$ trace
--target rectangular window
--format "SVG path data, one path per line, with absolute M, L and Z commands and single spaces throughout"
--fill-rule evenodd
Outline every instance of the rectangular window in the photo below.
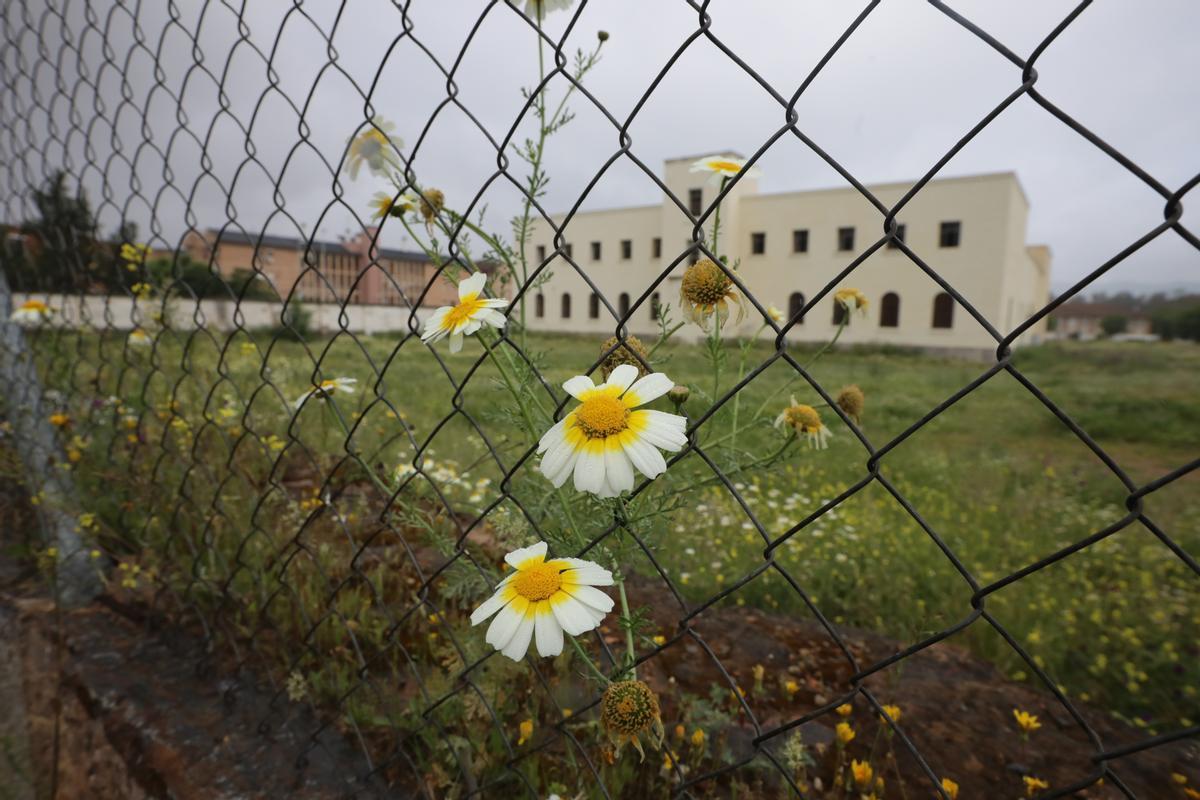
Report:
M 537 245 L 537 259 L 539 263 L 545 261 L 546 257 L 546 245 Z
M 798 229 L 793 231 L 793 253 L 806 253 L 808 250 L 808 243 L 809 231 L 806 229 Z
M 702 213 L 703 209 L 702 189 L 690 189 L 688 196 L 689 200 L 688 203 L 690 213 L 694 216 L 698 216 Z
M 838 230 L 838 250 L 845 252 L 853 251 L 855 246 L 855 231 L 854 227 L 840 227 Z
M 591 252 L 591 257 L 593 261 L 599 261 L 601 258 L 601 242 L 591 242 L 590 246 Z
M 939 246 L 943 248 L 951 248 L 959 246 L 961 237 L 961 222 L 957 221 L 945 221 L 940 224 L 939 241 Z
M 897 240 L 901 242 L 906 241 L 906 224 L 898 224 L 896 227 L 896 235 L 894 239 L 889 239 L 887 245 L 888 249 L 895 249 L 898 247 Z
M 632 258 L 632 244 L 631 240 L 621 240 L 621 258 L 624 260 L 628 260 Z
M 662 241 L 661 237 L 654 237 L 652 241 L 652 258 L 661 258 L 662 252 Z
M 756 232 L 751 234 L 751 250 L 752 254 L 764 254 L 765 250 L 766 234 L 763 232 Z

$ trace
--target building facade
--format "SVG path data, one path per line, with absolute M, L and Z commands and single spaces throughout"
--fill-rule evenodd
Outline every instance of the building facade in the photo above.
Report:
M 1077 339 L 1087 341 L 1108 336 L 1104 328 L 1105 319 L 1119 320 L 1124 327 L 1116 334 L 1135 337 L 1149 337 L 1153 335 L 1152 320 L 1145 310 L 1125 304 L 1073 299 L 1065 303 L 1053 312 L 1054 334 L 1057 338 Z
M 627 329 L 640 336 L 652 336 L 658 331 L 654 310 L 661 304 L 676 306 L 668 313 L 678 322 L 679 285 L 690 256 L 671 266 L 691 246 L 693 222 L 665 195 L 657 205 L 581 212 L 570 218 L 557 251 L 551 228 L 542 221 L 530 238 L 539 264 L 547 259 L 550 276 L 532 298 L 531 329 L 613 335 L 618 316 L 628 315 Z M 905 244 L 958 291 L 1002 334 L 1013 329 L 1049 301 L 1051 253 L 1046 246 L 1025 244 L 1029 204 L 1013 172 L 931 180 L 897 216 Z M 722 204 L 718 247 L 745 286 L 764 306 L 773 305 L 790 317 L 883 236 L 883 215 L 853 187 L 761 195 L 753 178 L 742 179 Z M 887 344 L 980 354 L 995 351 L 995 339 L 896 246 L 877 249 L 834 288 L 848 286 L 862 290 L 870 301 L 867 318 L 853 316 L 841 342 Z M 694 157 L 666 161 L 663 183 L 698 217 L 715 198 L 720 186 L 690 170 Z M 826 342 L 837 330 L 837 310 L 831 294 L 805 315 L 788 336 L 795 341 Z M 897 203 L 911 187 L 910 182 L 867 187 L 886 207 Z M 751 336 L 763 321 L 750 307 L 746 322 L 726 329 L 732 335 Z M 1022 335 L 1021 343 L 1039 341 L 1046 331 L 1043 320 Z M 584 272 L 600 292 L 597 296 L 579 272 Z M 690 325 L 681 332 L 694 337 L 699 333 Z M 551 218 L 560 227 L 563 214 Z
M 182 249 L 194 260 L 207 264 L 212 261 L 222 276 L 231 277 L 235 271 L 256 268 L 272 285 L 282 299 L 295 289 L 299 300 L 308 303 L 348 303 L 368 305 L 406 305 L 439 306 L 454 302 L 458 293 L 451 283 L 439 275 L 436 267 L 425 253 L 372 247 L 375 229 L 361 232 L 353 238 L 335 242 L 314 241 L 310 246 L 304 239 L 211 230 L 204 235 L 193 232 L 186 237 Z

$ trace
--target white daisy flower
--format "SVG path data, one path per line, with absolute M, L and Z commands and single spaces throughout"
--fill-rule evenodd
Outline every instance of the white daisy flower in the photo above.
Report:
M 573 0 L 526 0 L 524 12 L 527 16 L 533 19 L 538 19 L 553 11 L 566 9 L 570 8 Z
M 26 301 L 11 314 L 11 321 L 23 325 L 37 325 L 49 320 L 55 311 L 44 302 L 33 298 Z
M 785 323 L 786 319 L 782 311 L 773 305 L 769 305 L 767 308 L 767 314 L 770 319 L 777 324 Z
M 140 328 L 134 328 L 128 335 L 127 340 L 129 345 L 135 347 L 146 347 L 151 345 L 153 341 L 151 336 L 144 330 Z
M 781 428 L 786 425 L 792 428 L 799 435 L 807 440 L 812 449 L 827 449 L 827 440 L 833 435 L 822 421 L 819 412 L 810 405 L 799 404 L 793 395 L 789 406 L 778 415 L 774 422 L 775 428 Z
M 588 376 L 576 376 L 565 382 L 563 388 L 582 403 L 544 434 L 539 443 L 538 452 L 544 454 L 540 466 L 542 473 L 558 488 L 573 474 L 575 488 L 604 497 L 614 497 L 634 486 L 634 468 L 652 480 L 666 470 L 666 463 L 659 450 L 678 451 L 686 445 L 686 418 L 657 410 L 635 409 L 667 393 L 675 385 L 664 373 L 653 373 L 638 379 L 638 368 L 624 363 L 614 369 L 606 382 L 597 387 Z
M 359 170 L 364 163 L 373 173 L 382 173 L 389 165 L 399 167 L 399 161 L 396 151 L 401 145 L 400 140 L 392 135 L 394 124 L 377 116 L 371 119 L 371 123 L 358 133 L 349 143 L 349 150 L 346 162 L 346 168 L 351 179 L 356 179 Z
M 298 410 L 308 398 L 315 396 L 322 398 L 327 398 L 338 392 L 346 394 L 355 394 L 354 386 L 358 381 L 353 378 L 335 378 L 322 380 L 320 384 L 302 395 L 295 401 L 294 406 Z
M 613 606 L 613 599 L 594 587 L 613 585 L 611 572 L 592 562 L 574 558 L 546 559 L 547 543 L 539 542 L 531 546 L 510 552 L 504 558 L 514 571 L 499 583 L 494 594 L 472 613 L 471 624 L 477 625 L 495 615 L 486 635 L 486 641 L 509 658 L 518 661 L 524 657 L 532 640 L 536 639 L 537 651 L 544 658 L 562 653 L 564 631 L 573 636 L 579 636 L 597 627 Z
M 718 182 L 723 179 L 736 177 L 746 165 L 746 160 L 738 157 L 719 155 L 710 155 L 693 162 L 689 172 L 706 172 L 711 174 L 711 181 Z M 761 174 L 761 169 L 752 166 L 745 173 L 746 178 L 758 178 Z
M 439 307 L 426 322 L 422 338 L 423 342 L 432 343 L 446 336 L 450 338 L 450 352 L 457 353 L 462 349 L 464 336 L 473 334 L 486 324 L 496 328 L 503 328 L 508 320 L 499 309 L 507 307 L 508 300 L 500 298 L 486 298 L 482 294 L 487 278 L 483 272 L 477 272 L 460 282 L 458 287 L 459 299 L 458 305 Z

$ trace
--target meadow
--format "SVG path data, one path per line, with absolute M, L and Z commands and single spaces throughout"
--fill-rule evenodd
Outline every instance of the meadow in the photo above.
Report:
M 455 356 L 389 335 L 297 340 L 240 333 L 227 340 L 164 331 L 153 348 L 129 350 L 123 337 L 46 334 L 36 341 L 44 372 L 63 396 L 93 398 L 74 409 L 78 478 L 93 501 L 106 550 L 124 565 L 125 588 L 136 589 L 141 575 L 163 580 L 189 605 L 228 612 L 228 596 L 249 598 L 236 635 L 303 638 L 300 656 L 281 647 L 279 678 L 317 697 L 343 698 L 369 656 L 353 655 L 369 635 L 385 640 L 394 620 L 378 610 L 389 563 L 360 563 L 359 555 L 380 536 L 369 523 L 379 504 L 346 489 L 369 479 L 395 495 L 393 507 L 423 542 L 449 554 L 460 525 L 482 513 L 501 544 L 530 541 L 536 531 L 567 543 L 585 543 L 613 523 L 604 507 L 547 490 L 524 422 L 506 396 L 513 389 L 526 394 L 537 430 L 566 399 L 560 383 L 597 363 L 601 342 L 582 337 L 530 335 L 524 352 L 546 381 L 513 386 L 476 345 Z M 1115 474 L 1013 376 L 1001 371 L 882 455 L 877 471 L 929 526 L 927 532 L 880 481 L 873 481 L 798 531 L 795 525 L 868 476 L 869 450 L 792 368 L 778 360 L 749 383 L 733 400 L 699 426 L 693 441 L 728 477 L 732 492 L 697 451 L 687 452 L 650 491 L 628 502 L 626 520 L 682 595 L 698 603 L 739 583 L 723 602 L 803 617 L 811 613 L 776 569 L 753 576 L 768 551 L 831 622 L 886 634 L 902 647 L 968 618 L 973 590 L 930 531 L 983 587 L 1123 519 L 1129 492 Z M 1063 692 L 1151 732 L 1195 723 L 1200 679 L 1198 576 L 1136 520 L 1110 537 L 987 595 L 986 606 Z M 1200 348 L 1183 343 L 1062 343 L 1021 349 L 1012 364 L 1085 431 L 1139 487 L 1192 460 L 1200 446 Z M 853 383 L 866 395 L 860 432 L 880 449 L 987 370 L 987 365 L 889 348 L 831 350 L 810 372 L 831 396 Z M 1145 515 L 1189 553 L 1200 553 L 1200 502 L 1189 474 L 1144 498 Z M 682 411 L 697 420 L 709 409 L 715 376 L 703 346 L 667 343 L 652 354 L 652 365 L 692 391 Z M 1026 663 L 983 620 L 950 638 L 1019 681 L 1037 682 Z M 823 451 L 792 442 L 770 423 L 792 397 L 819 408 L 833 436 Z M 729 348 L 719 379 L 719 395 L 775 352 L 766 342 Z M 487 583 L 449 571 L 440 592 L 444 607 L 469 611 Z M 318 375 L 357 379 L 353 393 L 293 407 Z M 657 578 L 645 552 L 617 536 L 623 569 Z M 350 714 L 380 720 L 379 708 L 351 704 Z M 471 643 L 466 653 L 430 652 L 441 661 L 483 653 Z M 301 580 L 298 556 L 311 558 L 317 571 Z M 322 610 L 331 602 L 354 643 Z M 803 364 L 814 350 L 793 345 L 788 354 Z M 458 641 L 472 641 L 473 631 L 459 617 Z

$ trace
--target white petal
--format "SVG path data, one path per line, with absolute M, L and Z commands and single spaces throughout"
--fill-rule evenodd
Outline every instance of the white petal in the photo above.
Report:
M 578 456 L 577 450 L 564 438 L 557 443 L 546 452 L 541 461 L 540 468 L 543 475 L 558 487 L 565 481 L 568 467 L 573 468 Z
M 519 661 L 524 658 L 533 635 L 535 624 L 535 618 L 531 606 L 529 610 L 521 620 L 519 626 L 510 641 L 501 651 L 505 656 L 515 661 Z
M 654 478 L 666 470 L 665 461 L 659 451 L 642 439 L 631 437 L 624 442 L 624 448 L 636 469 L 649 478 Z
M 519 569 L 525 561 L 535 558 L 539 561 L 544 561 L 548 548 L 547 543 L 542 540 L 532 545 L 524 548 L 520 548 L 509 553 L 505 556 L 505 560 L 509 565 L 515 569 Z
M 510 602 L 504 598 L 504 591 L 497 591 L 476 609 L 471 616 L 471 623 L 474 627 L 490 617 Z
M 595 389 L 595 384 L 589 376 L 580 375 L 567 380 L 563 385 L 563 389 L 574 398 L 581 399 L 583 394 L 588 391 Z
M 490 625 L 484 640 L 497 649 L 501 649 L 506 646 L 513 637 L 524 617 L 524 612 L 528 606 L 528 601 L 521 602 L 516 601 L 503 607 L 495 617 Z
M 501 309 L 507 307 L 509 303 L 508 299 L 500 298 L 487 298 L 480 301 L 482 307 L 489 309 Z
M 557 594 L 551 604 L 552 612 L 564 631 L 573 636 L 578 636 L 596 627 L 596 622 L 593 617 L 588 611 L 586 606 L 563 592 L 561 596 Z
M 481 272 L 477 272 L 460 282 L 458 289 L 459 298 L 462 300 L 478 295 L 482 290 L 486 282 L 487 276 Z
M 459 353 L 462 349 L 464 336 L 460 333 L 451 333 L 449 340 L 450 341 L 449 350 L 452 353 Z
M 539 655 L 545 657 L 558 656 L 563 650 L 563 630 L 546 601 L 536 603 L 535 620 L 536 644 Z
M 593 608 L 606 613 L 611 611 L 615 605 L 612 598 L 603 592 L 590 586 L 580 585 L 565 589 L 573 598 Z
M 640 378 L 629 388 L 628 393 L 635 396 L 633 405 L 637 406 L 650 402 L 667 393 L 676 384 L 663 373 L 653 373 Z
M 562 558 L 557 560 L 566 562 L 570 565 L 569 578 L 572 582 L 596 586 L 601 585 L 613 585 L 613 577 L 610 571 L 593 562 L 576 558 Z
M 598 493 L 603 489 L 605 470 L 605 461 L 602 449 L 585 449 L 579 452 L 574 471 L 574 485 L 577 490 Z
M 687 419 L 681 416 L 655 410 L 640 410 L 638 414 L 643 415 L 639 421 L 644 420 L 645 426 L 639 433 L 640 437 L 652 445 L 670 451 L 677 451 L 686 445 L 687 441 L 686 431 Z
M 564 429 L 569 415 L 553 425 L 540 439 L 537 452 L 541 453 L 551 448 L 558 443 L 564 440 Z
M 605 448 L 605 469 L 606 481 L 613 491 L 614 496 L 620 492 L 632 490 L 634 482 L 633 466 L 623 449 L 619 446 L 610 446 Z
M 621 364 L 611 372 L 605 386 L 619 386 L 623 392 L 629 388 L 637 378 L 639 371 L 637 367 L 630 364 Z

